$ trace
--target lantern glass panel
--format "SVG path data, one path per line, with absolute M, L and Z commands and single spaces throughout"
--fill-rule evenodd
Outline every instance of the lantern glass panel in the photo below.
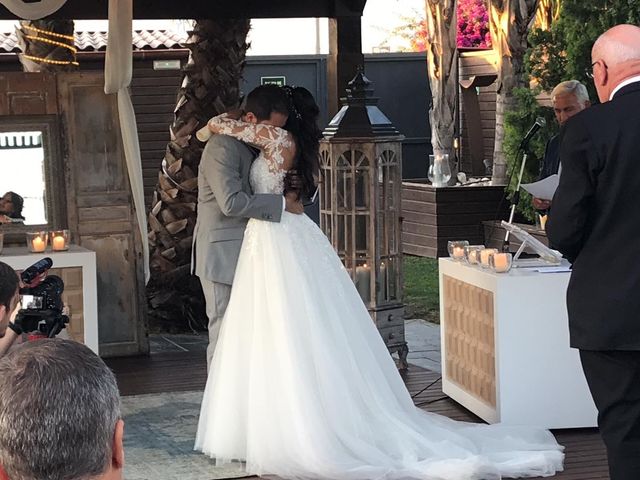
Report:
M 346 251 L 345 246 L 345 228 L 344 215 L 337 215 L 336 228 L 337 232 L 337 243 L 335 246 L 336 249 L 341 256 L 344 256 Z
M 349 171 L 342 169 L 338 169 L 337 174 L 336 190 L 337 206 L 337 211 L 343 211 L 347 208 L 350 198 L 350 193 L 347 188 Z
M 336 207 L 332 203 L 332 185 L 331 170 L 326 170 L 322 184 L 324 192 L 324 208 L 329 211 L 330 211 Z
M 355 172 L 355 206 L 359 209 L 364 209 L 369 207 L 369 200 L 370 196 L 369 192 L 370 180 L 370 172 L 368 168 L 358 168 Z
M 387 300 L 398 300 L 398 286 L 396 282 L 397 268 L 397 264 L 398 258 L 394 256 L 388 258 L 386 263 L 387 269 L 387 281 L 388 285 Z
M 331 216 L 327 213 L 321 213 L 320 218 L 321 216 L 321 225 L 324 231 L 327 238 L 331 240 L 331 235 L 332 231 L 331 224 Z
M 351 158 L 351 153 L 350 151 L 346 151 L 339 155 L 339 156 L 336 163 L 336 167 L 339 169 L 349 168 L 351 164 L 350 160 Z
M 355 230 L 356 250 L 359 254 L 362 252 L 368 252 L 369 244 L 369 215 L 358 214 L 355 218 Z

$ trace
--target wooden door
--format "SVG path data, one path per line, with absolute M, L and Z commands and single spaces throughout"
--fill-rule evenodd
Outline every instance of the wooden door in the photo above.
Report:
M 120 132 L 116 99 L 115 95 L 104 95 L 104 77 L 102 72 L 75 72 L 58 75 L 58 104 L 62 119 L 63 143 L 66 147 L 65 159 L 67 168 L 67 199 L 69 226 L 75 242 L 96 252 L 97 264 L 99 338 L 101 356 L 135 355 L 149 352 L 146 324 L 146 309 L 141 240 L 135 216 Z

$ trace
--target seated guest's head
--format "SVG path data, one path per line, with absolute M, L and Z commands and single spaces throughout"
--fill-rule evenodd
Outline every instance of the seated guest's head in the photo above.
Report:
M 72 341 L 57 339 L 48 339 L 25 343 L 0 359 L 0 479 L 21 480 L 117 480 L 123 479 L 123 422 L 120 416 L 119 393 L 114 375 L 99 357 L 84 345 Z
M 3 262 L 0 262 L 0 338 L 4 335 L 11 317 L 11 313 L 15 311 L 19 303 L 19 279 L 17 274 L 12 267 Z
M 25 219 L 22 215 L 23 205 L 24 207 L 24 201 L 23 197 L 14 192 L 11 191 L 4 194 L 0 201 L 0 214 L 5 215 L 11 218 L 20 219 Z
M 591 105 L 588 92 L 585 86 L 580 82 L 576 80 L 570 80 L 559 83 L 552 91 L 551 96 L 555 115 L 558 122 L 561 126 L 570 118 Z

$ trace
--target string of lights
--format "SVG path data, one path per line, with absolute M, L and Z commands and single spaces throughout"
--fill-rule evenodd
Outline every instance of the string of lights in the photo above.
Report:
M 41 57 L 24 54 L 22 54 L 23 57 L 30 60 L 45 63 L 57 65 L 72 65 L 77 66 L 80 64 L 76 61 L 65 61 L 53 60 Z
M 25 37 L 32 40 L 37 41 L 65 48 L 71 51 L 75 54 L 77 52 L 77 48 L 75 46 L 71 46 L 62 42 L 60 42 L 43 37 L 30 35 L 26 35 Z
M 73 60 L 55 60 L 38 56 L 23 54 L 23 58 L 36 62 L 57 65 L 71 65 L 78 66 L 79 64 L 75 59 L 77 49 L 75 46 L 75 39 L 73 35 L 68 35 L 62 34 L 48 30 L 41 29 L 30 25 L 24 25 L 23 28 L 32 32 L 34 32 L 38 35 L 25 35 L 26 38 L 35 42 L 40 42 L 67 49 L 72 52 L 74 56 Z M 58 38 L 71 42 L 71 44 L 49 38 L 48 37 Z
M 39 29 L 39 28 L 28 25 L 23 25 L 22 28 L 30 30 L 39 33 L 54 37 L 67 39 L 73 42 L 75 41 L 75 39 L 73 35 L 67 35 L 47 30 Z

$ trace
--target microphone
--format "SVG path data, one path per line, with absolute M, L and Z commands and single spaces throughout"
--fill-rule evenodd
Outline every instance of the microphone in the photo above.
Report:
M 535 122 L 529 130 L 526 135 L 521 142 L 519 146 L 521 150 L 525 148 L 533 137 L 538 131 L 540 128 L 544 128 L 546 125 L 546 120 L 542 117 L 537 117 Z
M 52 258 L 46 257 L 32 265 L 26 269 L 21 273 L 21 279 L 24 284 L 29 284 L 35 279 L 52 267 L 53 263 Z

